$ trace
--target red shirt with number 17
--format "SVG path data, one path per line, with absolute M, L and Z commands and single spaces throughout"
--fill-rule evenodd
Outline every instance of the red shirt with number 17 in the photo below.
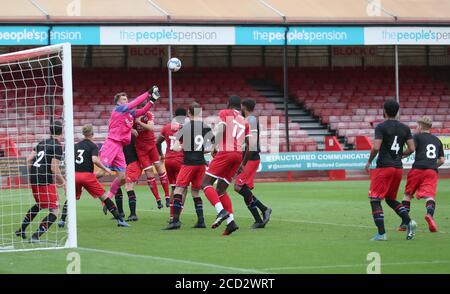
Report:
M 250 128 L 248 123 L 238 110 L 234 109 L 224 109 L 219 112 L 219 116 L 220 120 L 219 124 L 225 124 L 226 128 L 221 142 L 219 146 L 219 151 L 226 151 L 230 152 L 236 151 L 241 152 L 245 149 L 243 147 L 245 140 L 245 138 L 251 136 Z
M 172 151 L 172 147 L 176 139 L 176 138 L 175 134 L 181 129 L 182 125 L 176 122 L 172 122 L 165 125 L 163 127 L 160 133 L 160 134 L 165 140 L 167 148 L 166 149 L 165 157 L 166 159 L 177 158 L 183 158 L 183 152 L 181 151 L 178 152 L 173 150 Z

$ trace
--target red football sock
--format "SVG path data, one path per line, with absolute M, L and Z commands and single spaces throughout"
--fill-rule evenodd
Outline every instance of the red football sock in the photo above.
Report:
M 147 183 L 150 189 L 154 196 L 157 201 L 161 200 L 160 196 L 159 195 L 157 186 L 156 181 L 154 177 L 151 177 L 147 178 Z
M 232 204 L 231 200 L 227 192 L 225 192 L 225 193 L 219 196 L 221 202 L 225 210 L 229 212 L 230 214 L 233 213 Z
M 217 192 L 213 186 L 208 186 L 204 188 L 203 191 L 209 202 L 214 206 L 218 203 L 221 202 L 220 200 Z
M 169 187 L 169 183 L 168 179 L 167 174 L 165 171 L 164 173 L 159 175 L 160 182 L 162 186 L 165 193 L 165 198 L 169 198 L 170 196 Z

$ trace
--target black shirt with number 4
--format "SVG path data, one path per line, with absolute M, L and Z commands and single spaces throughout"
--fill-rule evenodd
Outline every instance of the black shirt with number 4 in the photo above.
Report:
M 213 141 L 213 137 L 211 129 L 201 121 L 188 121 L 176 134 L 176 139 L 182 142 L 182 148 L 184 155 L 184 165 L 194 166 L 205 165 L 206 163 L 204 156 L 204 151 L 206 147 L 211 145 Z
M 58 160 L 62 160 L 63 152 L 62 147 L 58 140 L 51 138 L 49 138 L 38 143 L 34 150 L 36 153 L 35 157 L 33 158 L 30 170 L 30 183 L 33 185 L 48 185 L 54 183 L 54 179 L 53 174 L 51 170 L 51 165 L 53 157 Z
M 377 125 L 375 129 L 375 139 L 381 139 L 382 141 L 377 160 L 377 168 L 385 168 L 387 167 L 402 168 L 402 163 L 403 149 L 405 144 L 407 140 L 412 139 L 411 129 L 406 125 L 396 120 L 387 120 Z
M 75 172 L 87 172 L 92 173 L 94 170 L 94 164 L 92 160 L 92 156 L 98 156 L 99 151 L 98 150 L 98 146 L 90 140 L 84 139 L 75 145 Z
M 429 133 L 423 133 L 414 135 L 414 140 L 416 148 L 415 159 L 413 166 L 413 168 L 418 169 L 433 169 L 437 171 L 438 168 L 437 163 L 437 159 L 440 157 L 444 157 L 444 150 L 442 142 L 435 136 Z

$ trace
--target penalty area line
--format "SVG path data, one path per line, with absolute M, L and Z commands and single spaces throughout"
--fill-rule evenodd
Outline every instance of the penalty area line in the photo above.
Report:
M 276 221 L 294 223 L 298 223 L 318 225 L 334 226 L 341 227 L 345 227 L 365 229 L 374 229 L 375 227 L 376 226 L 361 225 L 347 224 L 327 222 L 311 221 L 307 220 L 289 219 L 275 218 L 271 217 L 271 221 Z M 138 209 L 138 211 L 148 212 L 161 213 L 167 213 L 167 211 L 155 210 L 142 209 Z M 253 219 L 252 217 L 248 216 L 238 216 L 237 218 Z M 441 234 L 449 234 L 448 232 L 444 231 L 439 231 L 436 233 Z M 183 212 L 183 214 L 196 215 L 195 213 L 187 212 Z M 428 232 L 430 231 L 426 230 L 419 229 L 416 231 L 423 232 Z M 388 231 L 398 231 L 395 229 L 385 229 Z M 211 215 L 209 214 L 204 214 L 207 215 Z
M 259 269 L 266 271 L 273 271 L 294 270 L 300 270 L 323 269 L 327 269 L 348 268 L 363 267 L 367 267 L 368 264 L 348 264 L 346 265 L 334 265 L 312 266 L 305 266 L 283 267 L 274 267 Z M 437 260 L 435 261 L 419 261 L 405 262 L 381 263 L 381 266 L 389 266 L 410 265 L 419 265 L 442 264 L 450 264 L 450 260 Z
M 100 249 L 81 247 L 76 248 L 79 250 L 100 253 L 119 256 L 136 258 L 153 260 L 167 262 L 183 264 L 195 266 L 213 268 L 231 271 L 234 272 L 248 273 L 259 274 L 269 274 L 260 270 L 235 267 L 224 266 L 216 264 L 200 262 L 188 260 L 170 258 L 157 256 L 146 255 L 129 253 L 125 252 L 120 252 Z

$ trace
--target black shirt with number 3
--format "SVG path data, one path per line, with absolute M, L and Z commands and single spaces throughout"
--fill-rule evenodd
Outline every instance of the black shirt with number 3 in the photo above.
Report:
M 53 174 L 51 170 L 51 163 L 53 158 L 60 160 L 62 159 L 63 152 L 61 144 L 56 139 L 50 138 L 38 143 L 34 150 L 36 154 L 32 161 L 29 177 L 30 177 L 30 183 L 33 185 L 49 185 L 54 183 L 54 179 Z
M 387 167 L 402 168 L 402 163 L 403 149 L 406 142 L 410 139 L 412 139 L 411 129 L 406 125 L 396 120 L 387 120 L 377 125 L 375 129 L 375 139 L 381 139 L 382 141 L 377 160 L 377 168 L 385 168 Z
M 423 133 L 414 135 L 414 140 L 416 148 L 415 159 L 413 166 L 413 168 L 418 169 L 433 169 L 437 171 L 437 159 L 440 157 L 444 157 L 444 151 L 442 142 L 435 136 L 429 133 Z
M 75 172 L 87 172 L 92 173 L 94 170 L 94 165 L 92 160 L 92 156 L 98 156 L 98 146 L 90 140 L 84 139 L 75 145 Z

